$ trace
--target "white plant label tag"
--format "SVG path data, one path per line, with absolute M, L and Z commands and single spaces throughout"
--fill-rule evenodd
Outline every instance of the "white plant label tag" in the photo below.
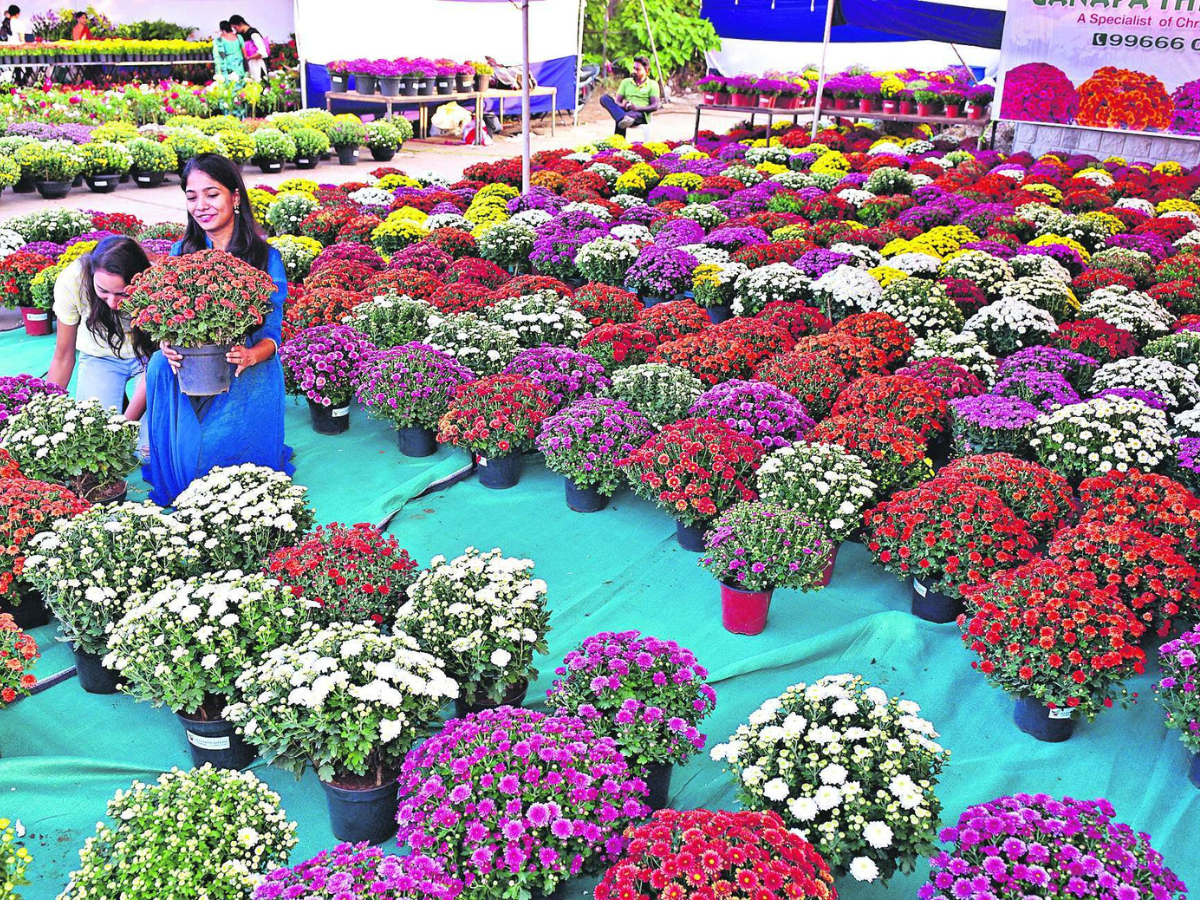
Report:
M 477 464 L 483 467 L 487 467 L 488 461 L 486 457 L 480 456 L 477 459 Z
M 914 591 L 921 597 L 926 597 L 928 592 L 927 587 L 918 580 L 914 579 L 913 584 Z
M 225 750 L 230 748 L 230 739 L 228 736 L 216 737 L 207 737 L 187 731 L 187 736 L 189 743 L 203 750 Z
M 331 411 L 331 417 L 335 418 L 348 416 L 349 412 L 349 407 L 343 407 L 339 408 L 333 408 Z
M 1070 719 L 1072 716 L 1071 710 L 1064 708 L 1049 709 L 1049 719 L 1054 720 L 1061 720 Z

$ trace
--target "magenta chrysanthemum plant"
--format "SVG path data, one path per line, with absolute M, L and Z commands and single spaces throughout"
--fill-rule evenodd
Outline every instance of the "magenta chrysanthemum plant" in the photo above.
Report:
M 289 386 L 293 392 L 301 394 L 313 403 L 328 407 L 345 407 L 354 394 L 355 381 L 364 363 L 375 350 L 374 345 L 362 334 L 349 326 L 333 324 L 310 327 L 298 333 L 280 347 L 279 354 Z

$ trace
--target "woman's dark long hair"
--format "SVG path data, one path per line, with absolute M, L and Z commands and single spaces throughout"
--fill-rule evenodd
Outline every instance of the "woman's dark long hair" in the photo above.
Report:
M 185 191 L 191 175 L 199 170 L 233 194 L 237 211 L 234 217 L 233 236 L 226 251 L 260 270 L 266 271 L 269 246 L 254 217 L 246 186 L 238 169 L 228 158 L 212 153 L 202 153 L 189 160 L 184 169 L 181 182 Z M 189 254 L 207 249 L 206 233 L 189 213 L 181 248 L 181 254 Z
M 119 277 L 129 286 L 136 275 L 150 268 L 150 261 L 140 244 L 130 237 L 112 236 L 101 241 L 93 251 L 81 258 L 82 280 L 81 286 L 88 301 L 87 330 L 104 341 L 115 354 L 119 354 L 127 337 L 119 312 L 113 310 L 97 295 L 94 284 L 94 275 L 97 270 L 107 272 Z M 147 360 L 156 348 L 148 335 L 134 328 L 131 337 L 134 351 L 140 359 Z

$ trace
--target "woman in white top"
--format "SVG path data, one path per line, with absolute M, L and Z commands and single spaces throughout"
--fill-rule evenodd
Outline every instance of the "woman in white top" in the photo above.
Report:
M 236 33 L 242 37 L 248 74 L 251 79 L 261 81 L 266 77 L 267 69 L 267 59 L 269 55 L 269 45 L 266 39 L 258 29 L 248 24 L 241 15 L 232 15 L 229 20 Z
M 150 267 L 150 261 L 141 246 L 130 237 L 114 236 L 103 239 L 92 252 L 75 261 L 59 274 L 54 287 L 54 310 L 58 320 L 56 345 L 47 379 L 65 388 L 74 372 L 78 354 L 77 398 L 98 398 L 105 405 L 121 409 L 127 395 L 129 382 L 136 379 L 137 383 L 125 414 L 129 420 L 139 421 L 145 409 L 144 373 L 147 361 L 155 348 L 146 336 L 132 329 L 129 318 L 119 311 L 134 277 Z

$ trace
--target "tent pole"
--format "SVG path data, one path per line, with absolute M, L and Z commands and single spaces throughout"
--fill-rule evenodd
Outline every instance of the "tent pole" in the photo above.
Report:
M 299 36 L 300 32 L 300 0 L 293 0 L 293 26 L 297 35 L 297 47 L 301 102 L 301 109 L 307 109 L 308 99 L 306 69 L 306 60 L 302 50 Z
M 950 45 L 955 54 L 966 71 L 971 78 L 973 83 L 978 84 L 978 79 L 975 78 L 974 73 L 970 66 L 967 65 L 956 44 L 950 42 Z
M 531 149 L 530 116 L 530 73 L 529 50 L 529 0 L 521 0 L 522 20 L 522 60 L 523 68 L 522 91 L 522 121 L 523 141 L 522 164 L 522 193 L 530 191 Z
M 811 140 L 815 141 L 817 134 L 820 116 L 821 103 L 825 86 L 827 53 L 830 42 L 834 7 L 837 0 L 826 0 L 827 8 L 820 66 L 817 91 L 814 102 L 813 120 L 811 134 Z M 768 144 L 771 135 L 768 133 Z
M 582 54 L 586 5 L 587 0 L 579 0 L 579 12 L 577 42 L 577 56 L 575 76 L 575 100 L 573 114 L 573 126 L 578 127 L 579 111 L 579 90 L 582 62 Z
M 645 0 L 641 0 L 641 7 L 648 36 L 657 71 L 661 94 L 662 94 L 663 102 L 669 104 L 671 101 L 667 85 L 656 48 L 656 43 L 653 31 L 651 27 Z

